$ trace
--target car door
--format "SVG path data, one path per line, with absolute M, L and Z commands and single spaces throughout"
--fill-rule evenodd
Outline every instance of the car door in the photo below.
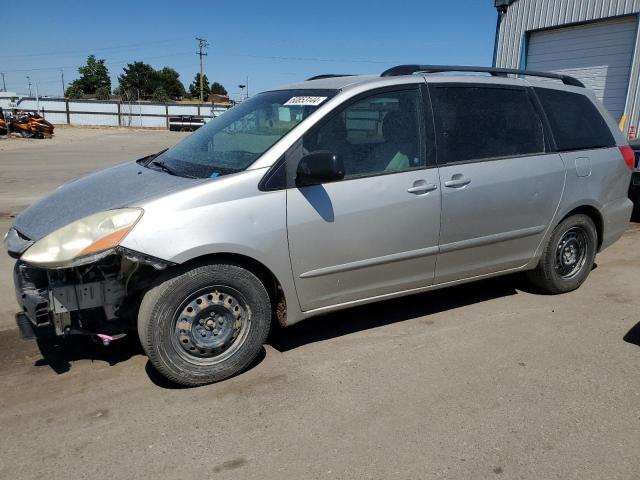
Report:
M 442 221 L 436 283 L 443 283 L 521 267 L 533 257 L 559 205 L 565 180 L 565 167 L 558 153 L 549 153 L 548 131 L 535 99 L 528 88 L 514 85 L 434 83 L 429 86 L 433 107 L 442 191 Z
M 328 150 L 343 157 L 346 178 L 336 182 L 298 188 L 291 184 L 287 191 L 287 226 L 291 263 L 301 308 L 305 311 L 426 286 L 433 282 L 437 255 L 440 224 L 440 196 L 438 171 L 426 144 L 423 95 L 418 85 L 376 91 L 357 97 L 340 107 L 316 128 L 312 129 L 287 155 L 288 172 L 294 172 L 302 156 L 313 151 Z

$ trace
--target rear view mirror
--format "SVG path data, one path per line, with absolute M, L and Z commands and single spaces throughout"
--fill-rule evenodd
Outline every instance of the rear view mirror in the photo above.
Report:
M 342 158 L 338 155 L 329 151 L 315 151 L 305 156 L 301 159 L 297 169 L 296 180 L 296 186 L 300 187 L 305 186 L 315 185 L 337 181 L 344 179 L 344 166 Z

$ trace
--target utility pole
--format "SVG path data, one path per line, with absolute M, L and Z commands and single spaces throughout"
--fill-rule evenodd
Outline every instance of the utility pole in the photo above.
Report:
M 62 96 L 64 99 L 65 93 L 65 86 L 64 75 L 63 68 L 60 69 L 61 74 L 62 88 Z
M 29 96 L 30 98 L 32 94 L 31 91 L 31 81 L 30 76 L 26 76 L 26 77 L 28 81 Z
M 4 91 L 6 92 L 5 75 L 2 71 L 1 76 L 2 74 L 3 90 Z
M 209 44 L 206 39 L 197 37 L 195 38 L 198 42 L 198 52 L 196 52 L 199 57 L 200 65 L 200 103 L 203 103 L 204 98 L 203 93 L 203 56 L 209 55 L 205 51 Z

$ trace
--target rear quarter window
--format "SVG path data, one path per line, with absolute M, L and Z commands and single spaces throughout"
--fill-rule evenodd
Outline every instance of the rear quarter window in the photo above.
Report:
M 535 88 L 536 93 L 540 100 L 548 118 L 558 150 L 563 151 L 590 149 L 615 146 L 615 140 L 612 135 L 607 124 L 598 110 L 589 98 L 584 95 L 551 89 L 543 88 Z

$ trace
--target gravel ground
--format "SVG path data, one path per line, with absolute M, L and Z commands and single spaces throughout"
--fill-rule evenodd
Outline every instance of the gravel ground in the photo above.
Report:
M 640 277 L 640 224 L 633 223 L 619 242 L 597 257 L 597 267 L 580 290 L 556 297 L 534 293 L 520 276 L 509 276 L 326 315 L 274 333 L 260 358 L 249 371 L 225 382 L 195 389 L 182 389 L 166 383 L 149 364 L 134 337 L 105 348 L 83 339 L 72 341 L 65 350 L 41 352 L 36 342 L 21 340 L 12 325 L 15 307 L 10 284 L 8 259 L 0 262 L 0 327 L 0 445 L 0 479 L 110 478 L 115 479 L 235 478 L 508 479 L 637 479 L 640 468 L 640 337 L 638 281 Z M 60 129 L 52 141 L 0 143 L 0 204 L 5 215 L 0 227 L 9 227 L 9 216 L 64 181 L 96 168 L 156 151 L 176 141 L 181 135 L 163 131 L 83 130 Z

